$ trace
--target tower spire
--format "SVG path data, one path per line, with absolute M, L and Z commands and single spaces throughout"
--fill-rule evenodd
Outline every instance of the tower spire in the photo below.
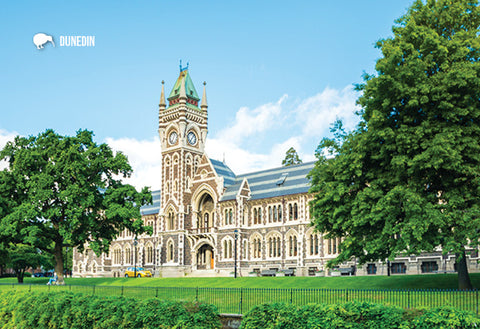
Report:
M 160 101 L 159 106 L 160 110 L 164 110 L 166 107 L 165 95 L 164 88 L 164 80 L 162 80 L 162 85 Z
M 186 82 L 185 79 L 185 73 L 182 72 L 181 74 L 182 74 L 180 85 L 179 98 L 179 103 L 185 104 L 187 100 L 187 98 L 185 86 Z
M 206 112 L 208 108 L 206 93 L 206 83 L 204 80 L 203 84 L 204 86 L 203 90 L 203 94 L 201 104 L 201 109 Z

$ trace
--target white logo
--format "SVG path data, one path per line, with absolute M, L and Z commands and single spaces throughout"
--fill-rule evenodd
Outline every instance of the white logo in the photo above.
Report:
M 37 49 L 42 49 L 44 48 L 43 45 L 50 41 L 55 48 L 54 40 L 53 42 L 53 37 L 45 34 L 43 33 L 38 33 L 34 35 L 33 40 L 34 44 L 36 45 Z

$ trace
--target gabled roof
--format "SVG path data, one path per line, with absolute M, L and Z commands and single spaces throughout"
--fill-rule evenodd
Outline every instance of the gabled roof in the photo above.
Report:
M 192 80 L 189 74 L 188 69 L 183 69 L 180 73 L 174 86 L 168 98 L 169 101 L 176 98 L 180 96 L 180 90 L 181 82 L 185 80 L 185 88 L 186 96 L 189 98 L 199 101 L 200 99 L 195 88 Z
M 224 178 L 224 185 L 225 187 L 230 185 L 234 183 L 236 177 L 232 170 L 224 163 L 220 161 L 212 159 L 210 159 L 210 161 L 214 169 L 218 176 L 220 176 Z
M 152 191 L 152 204 L 143 206 L 140 209 L 141 214 L 144 215 L 158 214 L 160 210 L 160 203 L 161 197 L 160 190 L 155 190 L 157 191 Z
M 306 177 L 309 172 L 313 169 L 315 162 L 310 162 L 301 164 L 265 170 L 236 176 L 236 178 L 232 185 L 228 186 L 220 201 L 234 200 L 238 194 L 244 178 L 247 180 L 250 188 L 252 200 L 267 198 L 300 193 L 307 193 L 310 187 L 310 182 Z

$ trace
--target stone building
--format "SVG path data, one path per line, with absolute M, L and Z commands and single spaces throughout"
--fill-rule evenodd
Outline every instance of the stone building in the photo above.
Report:
M 187 68 L 180 67 L 180 75 L 166 100 L 163 82 L 159 107 L 159 130 L 162 158 L 162 173 L 161 190 L 153 192 L 153 204 L 141 208 L 144 224 L 153 227 L 153 234 L 134 237 L 130 232 L 124 231 L 112 242 L 109 253 L 98 257 L 87 247 L 83 253 L 74 252 L 73 276 L 123 276 L 126 268 L 136 265 L 151 270 L 155 276 L 229 276 L 237 269 L 238 276 L 259 275 L 314 275 L 325 268 L 326 261 L 337 256 L 340 241 L 325 239 L 310 226 L 310 216 L 308 204 L 312 197 L 308 194 L 309 182 L 306 176 L 314 166 L 313 162 L 261 171 L 236 176 L 225 163 L 209 158 L 205 152 L 205 144 L 207 135 L 208 106 L 204 82 L 202 99 L 199 98 Z M 443 256 L 439 251 L 418 256 L 398 257 L 391 265 L 392 273 L 426 273 L 440 271 L 454 271 L 454 256 Z M 321 275 L 347 275 L 386 274 L 386 265 L 383 261 L 359 266 L 353 261 L 340 267 L 339 272 L 325 271 Z M 468 262 L 470 271 L 477 271 L 478 251 L 473 249 L 469 254 Z

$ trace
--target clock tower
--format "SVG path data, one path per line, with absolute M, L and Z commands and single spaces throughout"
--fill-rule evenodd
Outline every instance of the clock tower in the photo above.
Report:
M 200 99 L 192 81 L 187 67 L 182 67 L 180 62 L 180 72 L 174 86 L 167 99 L 168 105 L 165 100 L 164 82 L 162 80 L 162 88 L 159 109 L 159 135 L 161 144 L 162 160 L 162 171 L 160 221 L 160 232 L 164 232 L 161 243 L 167 251 L 163 261 L 180 265 L 185 265 L 184 253 L 186 240 L 185 235 L 188 229 L 192 228 L 190 209 L 192 180 L 204 153 L 207 130 L 208 108 L 204 81 L 203 96 L 199 107 Z

